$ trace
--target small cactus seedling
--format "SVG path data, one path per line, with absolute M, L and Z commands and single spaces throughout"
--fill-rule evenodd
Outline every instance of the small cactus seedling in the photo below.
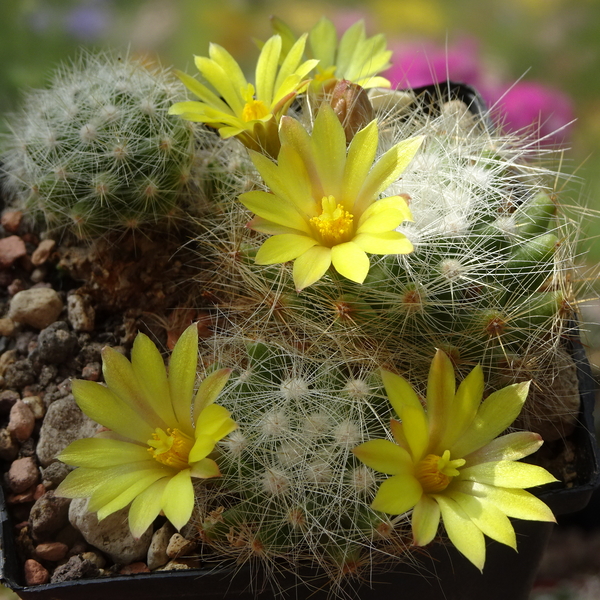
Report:
M 80 237 L 96 236 L 107 232 L 158 223 L 175 215 L 188 187 L 194 156 L 194 134 L 190 124 L 167 113 L 171 104 L 184 95 L 184 88 L 167 70 L 146 65 L 135 59 L 107 54 L 85 54 L 76 63 L 58 69 L 49 89 L 31 91 L 26 97 L 21 111 L 9 121 L 10 133 L 6 138 L 3 158 L 4 185 L 27 210 L 44 218 L 49 229 L 68 227 Z

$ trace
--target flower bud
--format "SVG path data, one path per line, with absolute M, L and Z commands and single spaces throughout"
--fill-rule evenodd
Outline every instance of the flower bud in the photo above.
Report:
M 338 80 L 332 90 L 330 103 L 344 128 L 347 143 L 351 141 L 355 134 L 373 120 L 374 116 L 374 110 L 366 90 L 359 85 L 346 80 Z

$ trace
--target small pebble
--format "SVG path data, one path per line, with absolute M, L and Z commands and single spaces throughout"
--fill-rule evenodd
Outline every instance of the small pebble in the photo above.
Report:
M 56 497 L 53 491 L 48 491 L 37 500 L 31 509 L 29 520 L 32 537 L 39 541 L 46 541 L 53 534 L 65 527 L 68 523 L 68 511 L 71 499 Z
M 74 351 L 77 344 L 77 340 L 76 336 L 69 328 L 66 322 L 62 321 L 56 321 L 41 331 L 37 340 L 37 349 L 41 360 L 46 363 L 55 364 L 62 364 L 69 358 Z
M 68 320 L 75 331 L 80 331 L 89 332 L 94 330 L 95 318 L 95 310 L 88 297 L 76 294 L 70 294 L 67 299 Z
M 84 560 L 88 560 L 96 565 L 100 569 L 104 568 L 106 564 L 106 560 L 99 552 L 88 551 L 81 554 L 81 556 Z
M 6 210 L 2 215 L 1 220 L 1 224 L 4 229 L 9 233 L 16 233 L 18 230 L 22 220 L 23 213 L 19 210 Z
M 7 504 L 12 505 L 16 505 L 29 503 L 34 501 L 37 489 L 37 486 L 33 486 L 23 492 L 16 494 L 9 494 L 6 500 Z
M 21 279 L 16 278 L 12 280 L 10 284 L 7 287 L 7 291 L 10 297 L 14 297 L 18 293 L 25 289 L 25 285 Z
M 25 581 L 28 586 L 46 584 L 49 580 L 49 572 L 38 561 L 31 559 L 25 561 L 24 567 Z
M 65 581 L 80 580 L 78 579 L 98 577 L 99 573 L 99 569 L 95 564 L 76 555 L 71 557 L 67 563 L 56 568 L 51 579 L 51 583 L 61 583 Z
M 0 318 L 0 336 L 4 336 L 11 337 L 15 330 L 15 324 L 13 320 L 8 317 L 3 317 L 5 318 Z
M 29 407 L 33 414 L 36 420 L 44 417 L 45 411 L 45 405 L 41 397 L 36 395 L 37 396 L 27 396 L 22 399 L 23 403 Z
M 44 267 L 38 267 L 31 272 L 30 276 L 30 280 L 34 283 L 39 283 L 44 281 L 46 277 L 47 273 L 47 269 Z
M 66 477 L 70 470 L 67 465 L 56 460 L 43 470 L 42 468 L 42 482 L 46 490 L 55 489 Z
M 35 553 L 39 559 L 54 562 L 59 561 L 66 557 L 69 549 L 67 545 L 59 542 L 50 542 L 39 544 L 35 549 Z
M 101 371 L 101 364 L 98 362 L 93 362 L 87 364 L 83 367 L 81 377 L 86 380 L 93 381 L 98 381 L 100 377 Z
M 150 573 L 151 571 L 145 563 L 141 562 L 135 562 L 123 567 L 119 570 L 119 574 L 126 575 L 132 575 L 142 573 Z
M 36 249 L 32 254 L 31 261 L 34 266 L 39 266 L 45 263 L 48 259 L 51 253 L 56 245 L 55 241 L 50 239 L 46 239 L 41 241 Z
M 17 350 L 8 350 L 0 355 L 0 376 L 4 377 L 9 367 L 16 361 L 17 355 Z
M 188 554 L 195 549 L 196 543 L 185 538 L 180 533 L 175 533 L 170 540 L 166 552 L 169 558 L 174 559 Z
M 10 412 L 9 421 L 7 429 L 14 439 L 21 443 L 27 440 L 32 434 L 35 424 L 35 417 L 31 409 L 22 400 L 18 400 L 11 409 Z
M 169 545 L 169 541 L 175 532 L 173 525 L 168 522 L 166 522 L 154 533 L 151 542 L 148 552 L 147 559 L 148 567 L 152 570 L 156 569 L 164 565 L 169 561 L 169 557 L 167 553 L 167 549 Z
M 0 459 L 4 460 L 9 462 L 14 460 L 18 453 L 19 449 L 19 445 L 13 438 L 9 431 L 5 428 L 0 429 Z
M 14 405 L 20 398 L 19 394 L 12 390 L 5 390 L 0 393 L 0 415 L 8 415 L 10 411 Z
M 35 459 L 28 457 L 17 459 L 12 463 L 7 475 L 7 482 L 12 492 L 19 495 L 38 483 L 39 476 L 39 471 Z
M 41 287 L 22 291 L 18 293 L 11 299 L 9 311 L 9 317 L 14 321 L 26 324 L 37 329 L 44 329 L 57 320 L 63 308 L 63 303 L 56 291 L 49 288 Z
M 13 265 L 14 262 L 27 254 L 25 244 L 19 236 L 14 235 L 1 239 L 0 240 L 0 268 L 7 268 Z

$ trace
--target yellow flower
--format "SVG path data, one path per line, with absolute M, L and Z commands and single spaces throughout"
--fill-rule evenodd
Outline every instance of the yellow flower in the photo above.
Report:
M 193 478 L 211 478 L 221 475 L 216 462 L 208 457 L 217 442 L 237 428 L 228 411 L 214 402 L 228 380 L 230 370 L 224 369 L 214 372 L 202 381 L 194 396 L 198 352 L 197 325 L 192 325 L 182 334 L 173 351 L 168 377 L 160 352 L 147 336 L 138 333 L 133 346 L 131 363 L 118 352 L 110 348 L 103 349 L 103 371 L 107 386 L 90 381 L 76 380 L 71 385 L 78 405 L 86 415 L 110 430 L 92 438 L 75 441 L 57 457 L 65 463 L 76 467 L 58 487 L 57 495 L 70 498 L 89 498 L 88 511 L 97 512 L 100 520 L 131 503 L 129 514 L 129 525 L 134 536 L 140 537 L 162 510 L 178 530 L 189 521 L 194 504 Z
M 384 35 L 380 34 L 367 38 L 363 21 L 358 21 L 345 31 L 338 43 L 337 33 L 334 24 L 324 16 L 310 31 L 308 36 L 310 55 L 319 61 L 312 88 L 317 88 L 325 82 L 333 79 L 350 81 L 365 88 L 380 87 L 390 87 L 390 82 L 377 74 L 387 69 L 392 52 L 386 49 L 386 40 Z M 286 24 L 279 19 L 272 19 L 273 28 L 284 38 L 284 47 L 289 46 L 294 35 Z
M 274 35 L 263 46 L 256 66 L 255 81 L 256 87 L 247 81 L 239 65 L 225 49 L 216 44 L 211 44 L 209 50 L 210 58 L 195 56 L 195 65 L 207 82 L 216 90 L 216 94 L 204 85 L 186 74 L 177 73 L 181 80 L 200 100 L 180 102 L 172 105 L 168 113 L 178 115 L 187 120 L 205 123 L 218 129 L 223 138 L 237 137 L 248 147 L 275 157 L 280 146 L 277 131 L 280 118 L 287 110 L 295 96 L 306 88 L 308 81 L 304 78 L 317 64 L 317 60 L 308 60 L 301 63 L 307 35 L 303 36 L 293 45 L 280 65 L 282 42 L 280 35 Z
M 293 275 L 296 288 L 300 290 L 320 279 L 332 264 L 342 276 L 359 283 L 364 281 L 370 266 L 368 254 L 406 254 L 414 249 L 406 237 L 395 230 L 401 222 L 412 218 L 405 200 L 398 195 L 377 200 L 378 195 L 397 179 L 415 155 L 422 141 L 421 137 L 404 140 L 389 150 L 373 165 L 378 143 L 378 130 L 376 120 L 357 133 L 347 149 L 344 129 L 330 105 L 324 103 L 318 112 L 311 136 L 295 119 L 283 117 L 280 128 L 282 145 L 277 164 L 257 153 L 250 152 L 254 164 L 272 192 L 254 191 L 240 195 L 240 201 L 258 216 L 248 224 L 254 230 L 274 235 L 265 241 L 256 256 L 256 264 L 273 264 L 295 260 Z
M 542 443 L 541 436 L 531 432 L 515 432 L 498 437 L 518 416 L 527 397 L 529 382 L 514 384 L 493 393 L 481 404 L 484 385 L 482 369 L 477 365 L 455 391 L 454 371 L 450 359 L 439 350 L 432 363 L 428 379 L 426 412 L 409 383 L 398 375 L 382 370 L 383 382 L 391 404 L 403 422 L 391 420 L 391 429 L 395 442 L 382 439 L 368 441 L 353 449 L 354 454 L 369 467 L 392 476 L 382 483 L 372 504 L 372 508 L 390 514 L 402 514 L 412 509 L 412 527 L 414 543 L 421 547 L 431 542 L 436 534 L 441 518 L 450 541 L 479 569 L 483 568 L 485 560 L 485 535 L 516 549 L 515 533 L 508 517 L 530 520 L 555 521 L 551 511 L 541 500 L 522 489 L 557 481 L 552 475 L 540 467 L 516 461 L 536 451 Z

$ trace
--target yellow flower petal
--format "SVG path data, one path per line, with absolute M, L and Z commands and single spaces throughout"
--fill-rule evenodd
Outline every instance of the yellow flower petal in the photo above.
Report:
M 155 344 L 145 335 L 139 332 L 134 341 L 131 356 L 131 364 L 138 383 L 139 388 L 142 392 L 146 402 L 162 420 L 166 426 L 173 424 L 176 420 L 171 401 L 169 385 L 166 370 L 163 359 Z M 164 429 L 163 425 L 157 425 Z
M 398 417 L 402 419 L 402 413 L 405 406 L 411 406 L 416 409 L 423 409 L 418 397 L 414 390 L 407 380 L 400 376 L 384 369 L 379 369 L 388 398 Z
M 379 472 L 392 475 L 403 474 L 409 472 L 412 467 L 412 462 L 410 456 L 406 450 L 388 440 L 382 439 L 375 439 L 366 442 L 352 449 L 352 451 L 363 463 Z
M 471 466 L 486 462 L 501 461 L 513 461 L 518 460 L 535 452 L 542 446 L 543 440 L 539 434 L 531 432 L 515 432 L 495 439 L 487 445 L 464 457 L 467 462 L 467 466 Z
M 74 441 L 55 458 L 71 466 L 94 468 L 103 468 L 147 460 L 153 460 L 147 450 L 147 446 L 140 445 L 118 440 L 95 438 L 89 438 Z
M 85 414 L 93 420 L 125 437 L 145 444 L 154 431 L 155 427 L 144 420 L 142 416 L 120 399 L 111 391 L 99 383 L 83 380 L 73 380 L 72 385 L 73 394 L 78 405 Z
M 337 35 L 334 24 L 328 18 L 322 17 L 316 25 L 309 31 L 309 42 L 313 54 L 320 62 L 323 67 L 326 68 L 335 63 L 335 54 L 337 43 Z
M 191 465 L 190 475 L 192 477 L 204 479 L 216 477 L 220 477 L 221 473 L 217 464 L 213 459 L 205 458 Z
M 469 481 L 458 481 L 453 483 L 453 489 L 489 500 L 505 514 L 510 517 L 526 520 L 532 520 L 550 522 L 555 522 L 555 518 L 550 508 L 531 493 L 521 489 L 517 489 L 501 488 L 477 482 Z
M 483 396 L 484 386 L 484 382 L 483 371 L 480 365 L 477 365 L 460 384 L 456 393 L 452 410 L 447 416 L 447 422 L 444 434 L 439 444 L 438 449 L 442 451 L 453 446 L 463 433 L 471 424 L 477 413 Z
M 461 507 L 454 501 L 442 495 L 433 496 L 440 506 L 444 526 L 450 540 L 459 551 L 480 570 L 482 570 L 485 562 L 485 542 L 484 537 L 481 531 L 471 520 Z
M 253 191 L 241 195 L 239 199 L 242 204 L 257 215 L 274 223 L 302 231 L 307 234 L 311 233 L 307 218 L 301 215 L 296 208 L 282 201 L 272 194 L 260 191 Z
M 268 238 L 263 244 L 256 255 L 255 262 L 260 265 L 273 264 L 285 262 L 296 259 L 318 244 L 314 239 L 305 235 L 297 234 L 280 234 Z
M 405 405 L 402 412 L 402 417 L 403 429 L 408 443 L 410 447 L 414 462 L 416 463 L 424 457 L 429 444 L 429 430 L 428 419 L 421 407 L 417 408 L 413 406 Z
M 151 485 L 134 499 L 129 510 L 128 520 L 130 529 L 134 538 L 139 539 L 153 522 L 161 511 L 161 507 L 162 497 L 167 484 L 170 478 L 162 478 Z
M 406 220 L 412 220 L 412 215 L 405 200 L 399 196 L 391 196 L 374 202 L 367 208 L 361 216 L 358 223 L 357 233 L 379 233 L 393 230 Z
M 496 486 L 496 487 L 515 488 L 527 488 L 554 482 L 559 481 L 547 471 L 541 467 L 525 463 L 510 461 L 497 461 L 493 462 L 488 462 L 461 469 L 460 475 L 461 479 L 465 479 Z
M 194 492 L 189 468 L 181 471 L 169 480 L 163 494 L 162 501 L 162 508 L 168 520 L 179 530 L 189 521 L 194 507 Z
M 90 469 L 81 467 L 71 471 L 63 481 L 59 485 L 55 493 L 57 497 L 72 498 L 83 498 L 91 496 L 97 488 L 105 483 L 104 479 L 98 476 L 99 469 Z
M 180 71 L 175 71 L 177 76 L 192 93 L 199 97 L 202 101 L 211 105 L 221 111 L 230 114 L 234 114 L 230 107 L 224 102 L 223 102 L 219 96 L 215 94 L 205 86 L 192 77 Z M 192 103 L 188 102 L 181 102 L 173 105 L 169 110 L 169 114 L 179 114 L 186 111 L 181 109 L 173 110 L 173 107 Z M 195 105 L 200 103 L 194 102 Z
M 235 429 L 236 425 L 230 417 L 230 412 L 222 406 L 215 404 L 211 404 L 204 409 L 200 414 L 196 422 L 196 438 L 199 435 L 207 435 L 218 441 Z
M 169 385 L 173 408 L 180 429 L 189 436 L 193 435 L 193 429 L 191 423 L 192 398 L 197 374 L 198 354 L 198 335 L 197 324 L 194 323 L 187 328 L 180 337 L 173 350 L 169 364 Z
M 319 177 L 325 190 L 336 199 L 341 197 L 343 176 L 346 160 L 346 139 L 344 129 L 333 109 L 329 104 L 323 104 L 317 114 L 314 125 L 311 139 L 312 153 Z
M 100 490 L 110 490 L 113 486 L 113 482 L 108 482 L 103 488 L 99 488 L 92 496 L 88 505 L 88 510 L 93 511 L 95 506 L 101 506 L 98 510 L 98 520 L 102 520 L 111 514 L 129 505 L 138 495 L 144 491 L 152 484 L 158 480 L 164 478 L 168 478 L 162 469 L 152 469 L 147 471 L 141 471 L 132 474 L 129 478 L 129 485 L 116 496 L 112 493 L 100 494 Z M 108 497 L 112 499 L 105 502 Z
M 516 419 L 522 408 L 528 393 L 530 382 L 523 382 L 508 386 L 491 394 L 481 405 L 474 419 L 469 427 L 450 449 L 452 456 L 464 456 L 487 444 L 505 430 Z
M 471 520 L 484 534 L 493 539 L 514 549 L 517 545 L 515 532 L 507 516 L 489 500 L 456 491 L 451 491 L 446 494 L 451 498 L 461 507 Z
M 197 433 L 193 447 L 190 451 L 188 459 L 191 464 L 200 461 L 208 456 L 214 449 L 216 441 L 212 436 L 201 433 Z
M 438 349 L 432 361 L 428 377 L 427 392 L 427 414 L 429 421 L 429 428 L 430 448 L 435 448 L 442 437 L 449 417 L 452 413 L 455 394 L 455 377 L 453 365 L 447 354 Z
M 411 474 L 404 474 L 402 475 L 395 475 L 384 481 L 381 485 L 371 505 L 373 509 L 393 515 L 403 514 L 412 509 L 419 501 L 423 494 L 421 485 Z
M 365 253 L 358 245 L 352 242 L 348 242 L 333 246 L 331 249 L 331 261 L 337 272 L 348 279 L 357 283 L 362 283 L 368 274 L 370 263 L 368 256 Z
M 105 347 L 102 351 L 102 369 L 107 386 L 119 399 L 127 404 L 148 423 L 155 427 L 165 425 L 154 410 L 138 381 L 136 375 L 130 362 L 124 355 L 110 347 Z
M 410 452 L 410 447 L 407 440 L 402 423 L 394 419 L 390 419 L 390 428 L 395 442 L 401 447 Z
M 257 63 L 256 72 L 256 95 L 257 99 L 263 101 L 266 106 L 270 106 L 273 98 L 274 86 L 282 43 L 280 35 L 273 35 L 265 44 L 262 49 Z
M 377 121 L 374 120 L 354 135 L 349 147 L 343 176 L 342 191 L 342 197 L 345 202 L 345 209 L 352 211 L 354 206 L 354 202 L 373 164 L 378 146 L 378 130 Z
M 356 208 L 357 212 L 361 212 L 366 209 L 376 196 L 387 188 L 392 183 L 397 180 L 400 175 L 412 160 L 419 148 L 423 140 L 422 136 L 405 140 L 397 144 L 385 153 L 374 166 L 366 178 L 357 198 Z
M 430 543 L 434 538 L 437 532 L 439 525 L 441 512 L 438 503 L 428 496 L 424 494 L 415 506 L 412 516 L 412 522 L 413 543 L 417 546 L 424 546 Z
M 209 375 L 201 382 L 193 402 L 193 418 L 196 423 L 196 431 L 198 428 L 198 417 L 205 408 L 213 404 L 223 389 L 227 382 L 232 371 L 231 369 L 219 369 Z
M 294 283 L 297 291 L 300 291 L 318 281 L 325 273 L 331 264 L 331 249 L 320 246 L 314 246 L 296 259 L 294 263 L 293 274 Z
M 225 73 L 227 73 L 229 80 L 234 88 L 240 90 L 246 88 L 247 82 L 242 70 L 236 61 L 229 52 L 222 47 L 216 44 L 210 44 L 209 49 L 209 54 L 211 59 L 222 68 Z
M 389 254 L 406 254 L 411 253 L 414 249 L 412 244 L 403 233 L 393 231 L 378 233 L 359 233 L 352 241 L 363 250 L 368 253 L 384 255 Z

